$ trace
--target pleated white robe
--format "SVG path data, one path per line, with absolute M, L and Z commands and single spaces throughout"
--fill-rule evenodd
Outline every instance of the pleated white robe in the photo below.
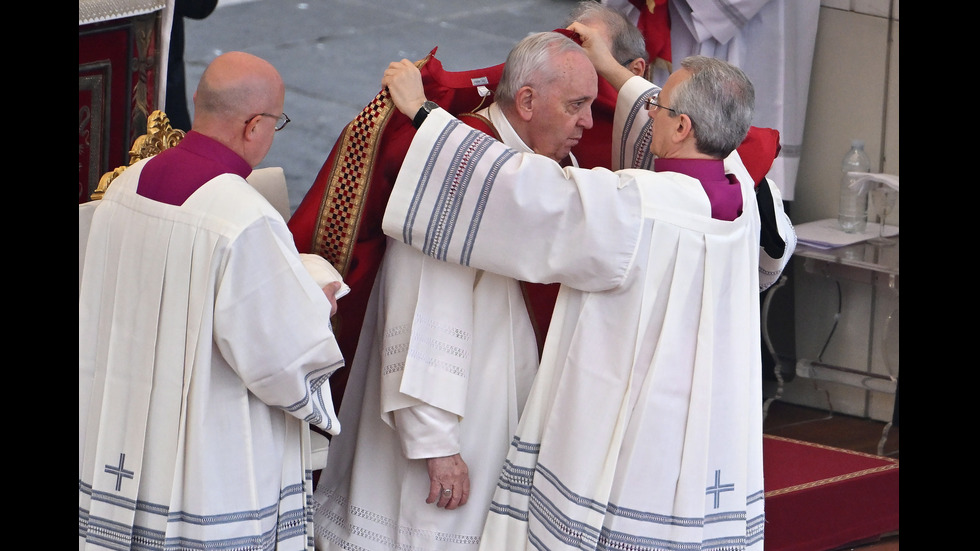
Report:
M 763 538 L 762 402 L 758 276 L 760 225 L 752 182 L 735 152 L 725 165 L 741 182 L 744 214 L 732 222 L 711 219 L 709 202 L 698 180 L 683 175 L 630 169 L 620 171 L 564 169 L 542 157 L 518 153 L 467 130 L 441 110 L 434 111 L 418 131 L 388 202 L 384 231 L 434 257 L 532 281 L 563 282 L 535 382 L 501 474 L 481 542 L 481 549 L 508 551 L 520 549 L 675 549 L 762 550 Z M 614 157 L 637 158 L 642 99 L 653 88 L 637 76 L 621 89 L 616 117 Z
M 114 181 L 93 214 L 79 290 L 79 549 L 116 549 L 311 550 L 312 544 L 310 423 L 336 435 L 341 430 L 331 400 L 328 377 L 344 364 L 329 322 L 330 304 L 302 264 L 282 216 L 244 179 L 227 173 L 203 185 L 179 207 L 140 197 L 135 191 L 144 161 L 130 167 Z

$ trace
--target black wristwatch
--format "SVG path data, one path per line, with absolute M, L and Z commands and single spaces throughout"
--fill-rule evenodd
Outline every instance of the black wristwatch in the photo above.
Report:
M 415 129 L 418 129 L 431 111 L 440 106 L 432 101 L 425 101 L 420 108 L 413 119 L 412 123 Z

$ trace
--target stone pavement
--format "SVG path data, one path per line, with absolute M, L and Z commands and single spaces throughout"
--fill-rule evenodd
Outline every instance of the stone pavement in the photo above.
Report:
M 293 121 L 279 133 L 261 166 L 283 166 L 286 175 L 291 211 L 296 208 L 312 184 L 342 129 L 380 90 L 381 77 L 389 62 L 401 59 L 420 60 L 437 46 L 437 56 L 447 70 L 454 71 L 491 66 L 504 62 L 511 47 L 529 33 L 561 27 L 577 0 L 505 0 L 501 1 L 445 0 L 220 0 L 215 11 L 206 20 L 185 20 L 185 59 L 189 100 L 206 65 L 224 51 L 242 50 L 262 57 L 275 65 L 284 78 L 287 87 L 284 110 Z

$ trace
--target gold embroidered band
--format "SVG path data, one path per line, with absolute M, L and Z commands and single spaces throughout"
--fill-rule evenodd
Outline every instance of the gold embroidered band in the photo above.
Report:
M 381 136 L 394 109 L 394 105 L 387 89 L 383 89 L 342 132 L 340 149 L 335 157 L 317 219 L 312 246 L 312 252 L 326 258 L 341 274 L 346 276 L 362 215 L 363 204 L 369 190 Z M 431 58 L 431 54 L 415 64 L 420 68 Z

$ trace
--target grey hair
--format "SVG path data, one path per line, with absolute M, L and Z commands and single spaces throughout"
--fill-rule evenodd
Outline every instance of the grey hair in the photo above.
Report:
M 542 87 L 557 79 L 559 75 L 555 68 L 554 59 L 565 52 L 576 51 L 586 55 L 582 47 L 566 36 L 555 32 L 551 31 L 530 34 L 519 42 L 509 53 L 497 88 L 495 101 L 503 106 L 512 106 L 516 100 L 516 93 L 522 86 Z
M 250 87 L 237 83 L 233 86 L 222 85 L 218 86 L 210 80 L 202 78 L 196 90 L 197 101 L 194 108 L 203 113 L 208 113 L 220 117 L 238 117 L 251 109 L 251 104 L 255 103 L 256 91 Z
M 208 67 L 204 72 L 196 90 L 195 110 L 213 115 L 217 117 L 243 117 L 250 113 L 261 111 L 275 94 L 277 84 L 281 85 L 281 80 L 270 80 L 266 74 L 250 74 L 235 78 L 227 77 L 213 78 Z
M 566 21 L 566 27 L 573 22 L 578 22 L 588 25 L 592 25 L 596 22 L 603 24 L 609 33 L 612 41 L 611 48 L 611 54 L 619 63 L 624 65 L 638 58 L 648 61 L 648 54 L 644 37 L 642 33 L 635 25 L 631 23 L 621 11 L 602 4 L 594 0 L 582 0 L 572 11 Z
M 681 66 L 691 72 L 691 77 L 678 85 L 671 94 L 671 107 L 678 113 L 687 114 L 693 122 L 696 145 L 699 152 L 718 158 L 727 157 L 745 138 L 752 123 L 755 97 L 754 86 L 748 77 L 742 70 L 727 62 L 714 58 L 699 55 L 685 58 L 681 62 Z M 668 112 L 672 117 L 677 115 Z

